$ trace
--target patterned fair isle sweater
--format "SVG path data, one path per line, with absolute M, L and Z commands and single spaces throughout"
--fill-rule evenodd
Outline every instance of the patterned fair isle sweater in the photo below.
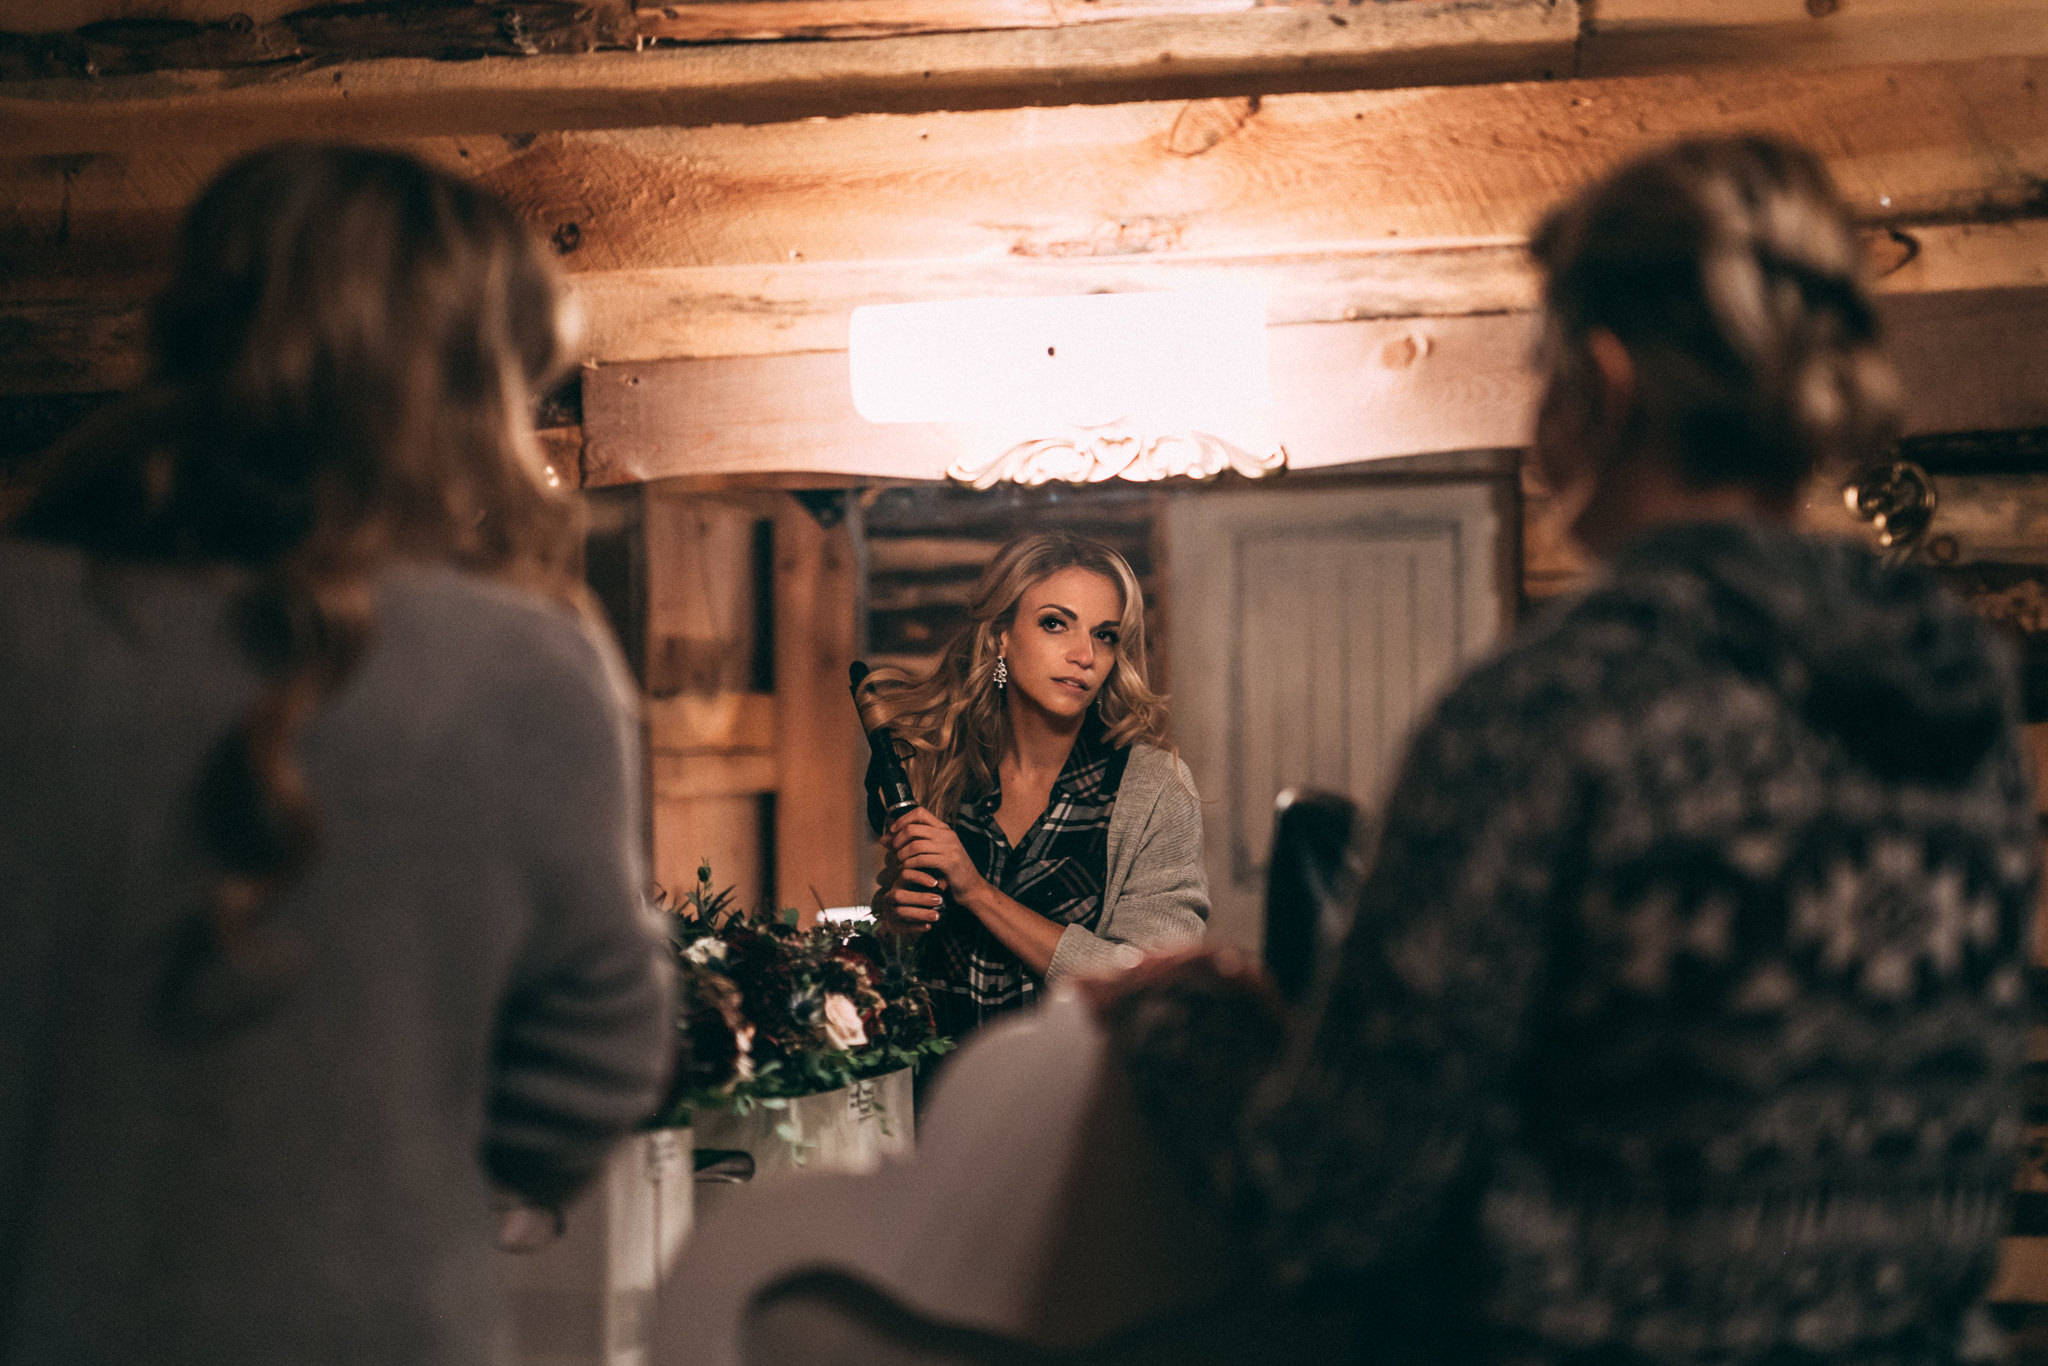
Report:
M 2040 846 L 2007 667 L 1985 629 L 1916 573 L 1888 570 L 1862 551 L 1749 525 L 1668 528 L 1623 554 L 1603 582 L 1458 685 L 1417 737 L 1385 812 L 1378 854 L 1312 1030 L 1254 1107 L 1249 1133 L 1250 1218 L 1281 1277 L 1369 1302 L 1368 1357 L 1592 1363 L 1950 1363 L 1996 1350 L 1977 1303 L 1991 1273 L 2020 1129 L 2023 978 Z

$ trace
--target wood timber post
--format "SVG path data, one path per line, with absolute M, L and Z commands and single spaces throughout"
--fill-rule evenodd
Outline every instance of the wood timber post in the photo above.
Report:
M 866 900 L 858 875 L 860 843 L 864 836 L 861 789 L 863 740 L 848 692 L 847 667 L 856 650 L 856 565 L 852 531 L 843 518 L 828 527 L 792 497 L 776 515 L 774 528 L 775 684 L 778 706 L 778 779 L 775 809 L 775 894 L 779 904 L 798 907 L 809 924 L 820 906 L 848 905 Z

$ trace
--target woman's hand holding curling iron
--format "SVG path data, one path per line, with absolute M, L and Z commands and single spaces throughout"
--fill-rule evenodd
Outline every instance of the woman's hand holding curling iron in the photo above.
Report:
M 947 892 L 962 901 L 986 881 L 969 858 L 955 831 L 922 808 L 914 808 L 898 818 L 881 840 L 885 861 L 878 877 L 874 908 L 884 927 L 900 933 L 918 934 L 936 922 Z
M 957 899 L 964 900 L 985 880 L 969 856 L 955 831 L 923 808 L 918 806 L 900 816 L 884 838 L 893 861 L 907 869 L 922 871 L 935 877 L 943 890 L 950 891 Z
M 1045 974 L 1064 929 L 999 891 L 979 872 L 951 827 L 920 807 L 901 815 L 881 841 L 885 859 L 873 907 L 884 929 L 915 935 L 937 922 L 940 906 L 947 897 L 982 921 L 1033 973 Z
M 887 855 L 877 878 L 877 887 L 872 906 L 882 930 L 904 935 L 918 936 L 937 922 L 944 894 L 935 878 L 918 870 L 906 869 L 894 862 L 893 855 Z

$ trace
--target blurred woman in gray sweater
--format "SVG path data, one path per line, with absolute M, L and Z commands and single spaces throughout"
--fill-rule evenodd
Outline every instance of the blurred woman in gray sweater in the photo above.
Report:
M 502 1359 L 492 1188 L 545 1204 L 566 1199 L 656 1098 L 666 1067 L 668 988 L 641 897 L 639 762 L 628 684 L 573 575 L 575 509 L 552 488 L 529 424 L 536 396 L 565 358 L 553 265 L 500 201 L 405 157 L 361 150 L 289 146 L 241 159 L 205 192 L 186 220 L 175 278 L 154 309 L 152 377 L 66 448 L 41 492 L 0 545 L 0 1089 L 0 1362 L 488 1362 Z

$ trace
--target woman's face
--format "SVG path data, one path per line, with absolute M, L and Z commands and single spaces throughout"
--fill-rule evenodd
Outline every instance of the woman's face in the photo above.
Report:
M 1061 720 L 1078 719 L 1100 691 L 1116 665 L 1123 603 L 1118 585 L 1104 574 L 1069 566 L 1029 586 L 1020 598 L 1012 626 L 998 640 L 1007 662 L 1013 705 L 1021 704 Z

